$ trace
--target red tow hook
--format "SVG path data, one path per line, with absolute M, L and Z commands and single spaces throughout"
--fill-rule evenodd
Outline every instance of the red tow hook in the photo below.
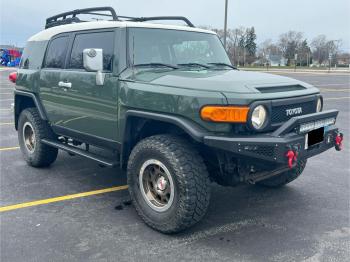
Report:
M 343 147 L 343 135 L 344 134 L 341 133 L 337 134 L 337 135 L 335 139 L 335 148 L 337 151 L 341 151 Z
M 288 159 L 288 165 L 291 170 L 294 166 L 294 162 L 295 164 L 297 160 L 297 152 L 295 152 L 292 150 L 288 150 L 286 154 L 286 156 Z

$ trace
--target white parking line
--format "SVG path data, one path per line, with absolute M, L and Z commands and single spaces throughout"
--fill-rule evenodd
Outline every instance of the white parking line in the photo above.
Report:
M 338 83 L 336 84 L 316 84 L 316 86 L 322 86 L 320 87 L 325 86 L 349 86 L 350 84 L 350 83 Z
M 323 100 L 337 100 L 350 99 L 350 97 L 335 97 L 331 98 L 326 98 Z
M 9 67 L 11 68 L 5 67 L 0 67 L 0 71 L 16 71 L 17 69 L 18 68 L 14 68 L 12 67 L 13 68 Z
M 350 88 L 348 89 L 335 89 L 319 88 L 321 92 L 343 92 L 347 93 L 345 92 L 350 92 Z

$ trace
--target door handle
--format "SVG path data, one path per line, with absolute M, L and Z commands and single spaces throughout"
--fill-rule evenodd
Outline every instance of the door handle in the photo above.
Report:
M 70 88 L 72 87 L 72 83 L 68 82 L 59 81 L 58 85 L 59 87 Z

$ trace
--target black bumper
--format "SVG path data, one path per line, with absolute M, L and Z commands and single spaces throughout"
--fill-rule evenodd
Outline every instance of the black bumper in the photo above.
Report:
M 298 152 L 298 158 L 308 158 L 321 153 L 335 146 L 335 140 L 338 133 L 338 128 L 334 125 L 326 126 L 324 129 L 324 137 L 323 141 L 307 148 L 305 146 L 305 133 L 299 133 L 299 128 L 301 124 L 310 123 L 320 120 L 336 118 L 338 114 L 338 110 L 331 110 L 292 118 L 272 133 L 266 134 L 259 134 L 252 136 L 229 137 L 215 136 L 204 136 L 204 143 L 208 146 L 224 150 L 242 156 L 264 160 L 276 163 L 285 164 L 289 161 L 286 156 L 287 150 L 292 150 Z

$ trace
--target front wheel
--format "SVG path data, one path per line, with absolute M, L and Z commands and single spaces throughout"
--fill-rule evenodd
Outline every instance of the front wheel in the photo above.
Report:
M 139 142 L 133 149 L 128 162 L 128 182 L 130 194 L 137 212 L 147 225 L 158 231 L 165 233 L 173 233 L 181 231 L 193 225 L 202 219 L 206 212 L 209 204 L 210 194 L 210 187 L 209 176 L 203 161 L 197 152 L 191 147 L 187 141 L 181 138 L 169 135 L 157 135 L 145 139 Z
M 258 185 L 260 185 L 268 187 L 281 187 L 291 182 L 297 178 L 301 175 L 306 165 L 307 159 L 302 159 L 304 160 L 299 160 L 295 168 L 294 168 L 290 170 L 264 180 L 257 182 Z

